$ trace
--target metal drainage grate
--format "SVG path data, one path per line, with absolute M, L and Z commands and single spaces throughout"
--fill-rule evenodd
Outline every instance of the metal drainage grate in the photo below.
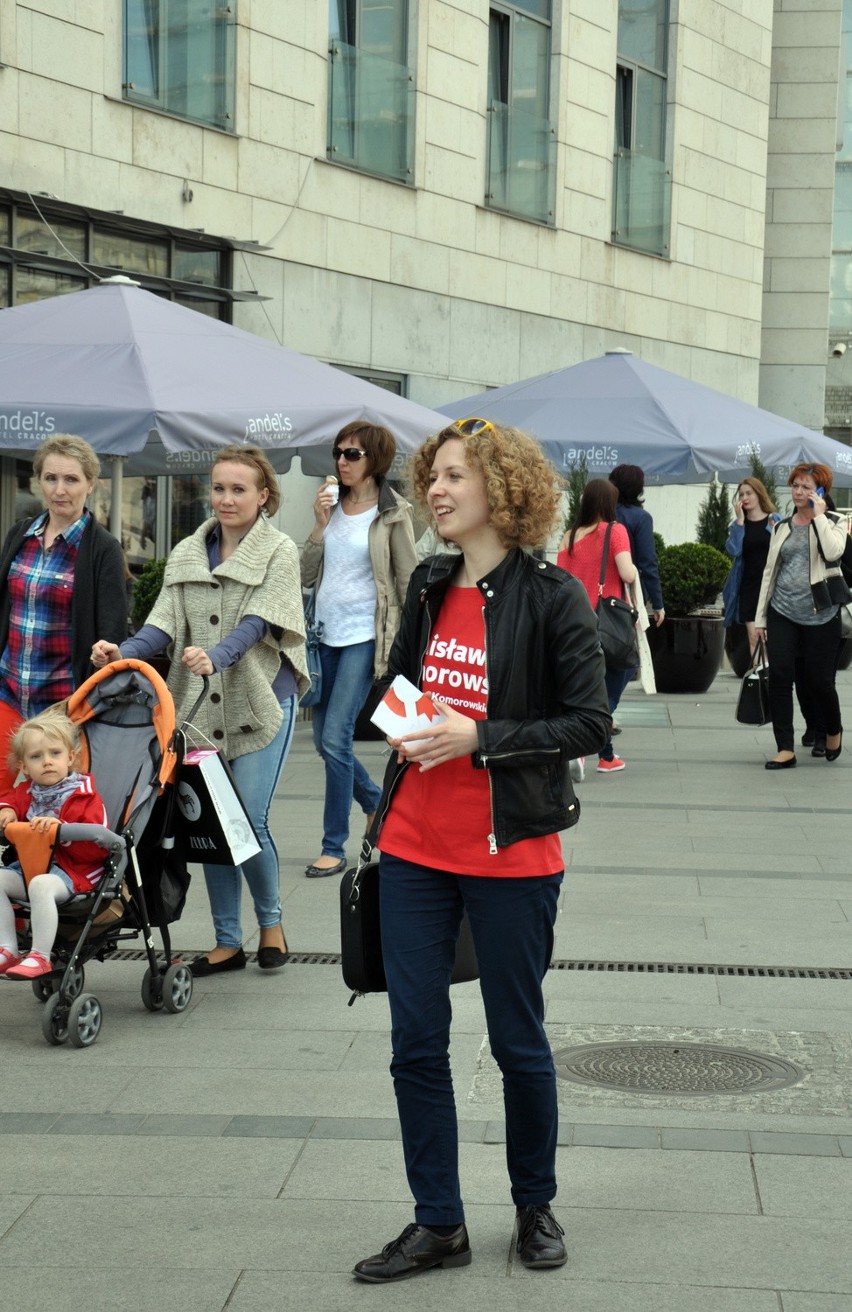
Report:
M 627 1092 L 692 1095 L 715 1094 L 748 1094 L 782 1089 L 798 1083 L 805 1073 L 790 1061 L 744 1050 L 689 1043 L 640 1041 L 587 1045 L 554 1051 L 557 1077 L 579 1084 Z
M 313 952 L 289 953 L 286 964 L 327 965 L 340 965 L 340 954 Z M 119 949 L 109 954 L 109 961 L 134 962 L 147 961 L 147 952 L 143 949 Z M 197 958 L 206 955 L 206 949 L 174 949 L 173 957 L 192 962 Z M 244 953 L 248 962 L 256 962 L 257 953 L 251 951 Z M 161 951 L 154 953 L 160 963 L 165 961 L 164 955 Z
M 550 969 L 567 971 L 651 974 L 681 974 L 765 978 L 802 979 L 829 979 L 852 980 L 852 968 L 771 966 L 736 964 L 602 961 L 598 960 L 553 960 Z
M 793 967 L 715 964 L 711 963 L 632 962 L 601 960 L 552 960 L 550 970 L 599 973 L 652 974 L 677 974 L 777 979 L 824 979 L 852 980 L 852 969 L 836 967 Z M 340 954 L 325 952 L 293 952 L 288 957 L 288 964 L 338 966 L 342 963 Z M 130 962 L 147 960 L 145 950 L 118 949 L 109 956 L 109 960 Z M 185 949 L 178 955 L 189 960 L 204 955 L 205 949 Z M 247 961 L 256 961 L 256 952 L 246 952 Z M 163 960 L 162 953 L 158 953 L 158 959 Z

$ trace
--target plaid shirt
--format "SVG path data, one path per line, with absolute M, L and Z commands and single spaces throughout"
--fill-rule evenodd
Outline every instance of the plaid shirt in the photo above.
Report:
M 71 673 L 71 612 L 77 554 L 90 512 L 86 511 L 77 521 L 57 536 L 49 549 L 44 549 L 44 533 L 47 521 L 46 512 L 33 521 L 9 570 L 7 582 L 11 604 L 8 643 L 0 658 L 0 698 L 27 718 L 54 703 L 70 696 L 75 687 Z

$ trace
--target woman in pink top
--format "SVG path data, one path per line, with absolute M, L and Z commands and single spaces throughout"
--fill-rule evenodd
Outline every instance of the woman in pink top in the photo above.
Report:
M 626 585 L 632 584 L 638 575 L 632 559 L 627 528 L 616 522 L 617 490 L 607 479 L 592 479 L 585 487 L 576 520 L 569 532 L 564 535 L 556 563 L 584 584 L 591 606 L 595 608 L 598 600 L 602 557 L 607 527 L 612 524 L 602 596 L 622 596 Z M 612 671 L 607 669 L 605 679 L 611 716 L 617 707 L 621 696 L 634 671 Z M 599 753 L 597 770 L 605 774 L 625 769 L 625 762 L 614 754 L 611 736 Z

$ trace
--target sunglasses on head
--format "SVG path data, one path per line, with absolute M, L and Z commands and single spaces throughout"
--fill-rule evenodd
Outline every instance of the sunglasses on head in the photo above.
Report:
M 486 431 L 494 431 L 494 426 L 489 420 L 473 417 L 457 421 L 452 425 L 463 437 L 472 437 Z
M 352 447 L 342 448 L 334 446 L 332 454 L 334 462 L 337 463 L 342 458 L 351 463 L 367 458 L 367 453 L 360 449 Z

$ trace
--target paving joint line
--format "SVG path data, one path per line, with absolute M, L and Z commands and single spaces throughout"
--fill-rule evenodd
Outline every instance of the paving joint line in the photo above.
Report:
M 247 1115 L 167 1114 L 158 1125 L 158 1113 L 0 1113 L 0 1134 L 49 1136 L 163 1138 L 273 1138 L 319 1142 L 345 1141 L 379 1142 L 400 1141 L 399 1123 L 395 1118 Z M 643 1124 L 560 1122 L 557 1146 L 669 1151 L 704 1151 L 769 1155 L 852 1158 L 852 1134 L 799 1131 L 753 1131 L 739 1129 L 656 1126 Z M 505 1144 L 505 1125 L 499 1120 L 459 1121 L 460 1142 L 490 1146 Z

